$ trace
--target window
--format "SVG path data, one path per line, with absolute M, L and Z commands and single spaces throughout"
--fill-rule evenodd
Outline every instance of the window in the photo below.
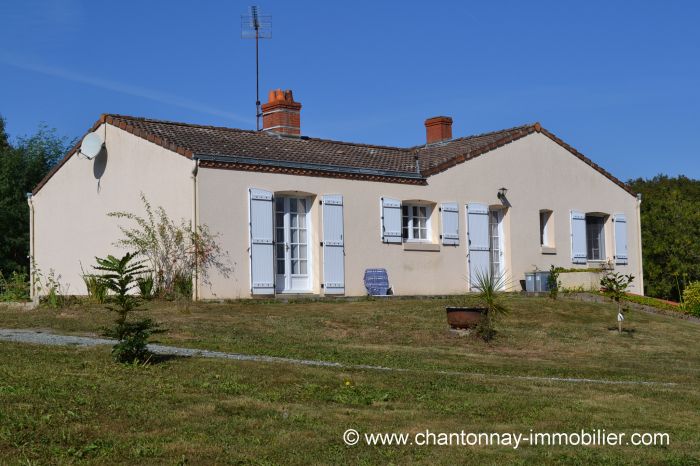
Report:
M 502 257 L 501 245 L 500 224 L 502 216 L 501 212 L 497 210 L 489 210 L 489 239 L 490 261 L 490 271 L 493 276 L 497 276 L 501 274 L 501 261 Z
M 552 210 L 540 210 L 539 214 L 540 226 L 540 245 L 544 247 L 552 247 L 554 244 L 554 237 L 552 229 Z
M 430 206 L 422 205 L 402 204 L 402 237 L 404 241 L 428 241 L 430 238 Z
M 307 237 L 307 229 L 306 218 L 308 210 L 308 199 L 285 197 L 280 196 L 275 198 L 275 236 L 277 267 L 277 275 L 283 275 L 289 271 L 293 275 L 306 275 L 308 270 Z
M 596 261 L 605 259 L 605 245 L 604 226 L 605 220 L 603 216 L 595 215 L 586 215 L 585 219 L 586 225 L 587 260 L 594 260 Z

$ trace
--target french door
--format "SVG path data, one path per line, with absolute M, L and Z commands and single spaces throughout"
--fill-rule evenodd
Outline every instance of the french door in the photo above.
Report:
M 309 262 L 309 242 L 310 238 L 308 213 L 311 202 L 308 198 L 283 197 L 275 197 L 275 250 L 276 272 L 275 288 L 277 292 L 311 292 L 311 272 Z
M 489 248 L 490 270 L 492 276 L 499 276 L 503 274 L 503 257 L 502 234 L 502 219 L 503 217 L 502 210 L 493 210 L 489 210 Z

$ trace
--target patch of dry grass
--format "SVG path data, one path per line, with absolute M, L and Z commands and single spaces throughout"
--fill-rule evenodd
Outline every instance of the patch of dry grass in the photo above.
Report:
M 180 359 L 149 367 L 128 367 L 111 363 L 107 349 L 51 348 L 6 343 L 0 344 L 0 356 L 5 362 L 0 370 L 0 462 L 33 464 L 85 462 L 97 464 L 131 463 L 174 464 L 185 459 L 193 464 L 232 463 L 278 464 L 403 463 L 441 464 L 526 462 L 531 463 L 572 462 L 580 464 L 619 463 L 691 464 L 697 458 L 700 396 L 693 386 L 657 387 L 633 387 L 486 379 L 430 374 L 382 373 L 244 362 Z M 342 432 L 351 427 L 363 432 L 473 431 L 482 432 L 576 431 L 597 428 L 631 433 L 635 430 L 669 432 L 672 447 L 575 448 L 571 447 L 523 447 L 517 451 L 507 447 L 346 447 L 341 440 Z
M 700 333 L 700 325 L 666 317 L 631 311 L 625 324 L 630 331 L 621 335 L 608 329 L 616 326 L 614 305 L 523 297 L 515 295 L 504 298 L 513 311 L 501 320 L 497 339 L 489 345 L 472 338 L 455 337 L 446 331 L 444 307 L 451 299 L 331 301 L 287 303 L 243 301 L 223 304 L 209 303 L 193 303 L 187 312 L 178 311 L 177 306 L 169 302 L 151 302 L 147 313 L 170 330 L 159 339 L 164 343 L 189 347 L 252 354 L 328 360 L 351 364 L 368 364 L 408 368 L 456 370 L 489 373 L 517 373 L 528 375 L 686 382 L 700 379 L 700 351 L 688 351 L 688 342 L 696 342 Z M 86 305 L 57 310 L 43 308 L 33 311 L 0 310 L 0 327 L 43 328 L 72 333 L 94 334 L 110 322 L 108 312 L 99 307 Z
M 148 463 L 175 464 L 186 460 L 193 464 L 230 463 L 280 464 L 393 463 L 453 464 L 457 463 L 698 464 L 699 438 L 700 326 L 695 323 L 632 311 L 625 325 L 635 331 L 621 335 L 607 329 L 615 324 L 615 309 L 611 305 L 509 296 L 506 301 L 513 311 L 499 323 L 499 334 L 492 344 L 447 333 L 444 309 L 450 299 L 267 303 L 193 303 L 186 312 L 171 302 L 151 302 L 147 313 L 170 329 L 162 342 L 184 346 L 238 352 L 425 369 L 408 373 L 382 372 L 248 362 L 177 358 L 147 368 L 112 364 L 107 348 L 50 348 L 0 342 L 0 463 Z M 564 431 L 599 428 L 630 433 L 634 431 L 669 432 L 671 447 L 527 447 L 516 450 L 504 447 L 347 447 L 341 442 L 342 431 L 352 427 L 361 432 L 474 431 L 495 432 Z M 40 328 L 69 333 L 90 334 L 109 323 L 110 315 L 98 307 L 86 305 L 58 310 L 20 311 L 0 308 L 0 327 Z M 487 374 L 575 377 L 676 382 L 674 386 L 578 384 L 493 377 Z M 487 376 L 435 374 L 434 369 L 483 374 Z

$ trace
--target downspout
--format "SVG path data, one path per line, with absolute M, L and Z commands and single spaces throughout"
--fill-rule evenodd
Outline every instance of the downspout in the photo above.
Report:
M 29 210 L 29 239 L 30 243 L 29 252 L 29 262 L 30 260 L 29 271 L 30 298 L 33 302 L 36 296 L 35 283 L 35 277 L 34 279 L 35 272 L 34 268 L 35 262 L 35 253 L 34 222 L 34 214 L 33 193 L 28 193 L 26 194 Z
M 191 173 L 192 183 L 192 228 L 196 235 L 199 231 L 198 224 L 198 211 L 197 207 L 198 199 L 198 183 L 197 177 L 199 165 L 199 159 L 193 159 L 193 165 Z M 193 279 L 193 300 L 199 300 L 199 285 L 198 262 L 198 257 L 195 257 L 195 263 Z M 197 249 L 195 246 L 195 255 L 199 254 Z
M 636 213 L 637 215 L 637 222 L 638 244 L 637 251 L 639 267 L 639 272 L 640 294 L 644 296 L 644 288 L 643 265 L 642 246 L 641 223 L 641 210 L 642 194 L 638 192 L 637 197 Z

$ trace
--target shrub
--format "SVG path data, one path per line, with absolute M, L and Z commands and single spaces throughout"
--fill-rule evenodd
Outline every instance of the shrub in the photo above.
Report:
M 192 277 L 185 275 L 177 275 L 173 281 L 173 291 L 176 298 L 182 298 L 191 299 L 193 291 L 192 282 Z
M 117 323 L 114 328 L 104 332 L 105 335 L 119 340 L 112 350 L 112 354 L 116 361 L 124 363 L 139 362 L 143 363 L 149 361 L 151 354 L 147 347 L 149 338 L 152 334 L 159 333 L 163 331 L 158 324 L 154 322 L 150 319 L 146 318 L 131 322 Z
M 147 348 L 148 340 L 152 334 L 164 332 L 159 325 L 150 319 L 142 319 L 134 321 L 129 320 L 130 315 L 140 307 L 139 298 L 132 293 L 138 285 L 137 281 L 138 277 L 148 273 L 142 262 L 132 262 L 136 255 L 128 253 L 120 259 L 110 255 L 106 258 L 95 258 L 98 264 L 95 269 L 104 272 L 99 278 L 113 294 L 108 301 L 114 304 L 106 307 L 117 314 L 114 327 L 110 329 L 105 329 L 104 336 L 115 338 L 119 341 L 113 348 L 112 353 L 116 361 L 125 363 L 138 362 L 147 362 L 151 356 Z
M 170 219 L 163 207 L 153 208 L 142 193 L 141 198 L 147 215 L 143 217 L 127 212 L 112 212 L 107 215 L 135 222 L 135 227 L 120 227 L 124 237 L 116 243 L 116 246 L 138 251 L 149 263 L 153 272 L 154 286 L 154 293 L 160 296 L 172 296 L 176 292 L 175 287 L 181 285 L 185 276 L 190 281 L 196 276 L 203 283 L 209 285 L 209 271 L 214 268 L 225 277 L 229 276 L 233 269 L 228 265 L 227 253 L 223 251 L 217 241 L 217 235 L 211 234 L 205 224 L 193 229 L 189 220 L 181 220 L 179 224 Z M 190 282 L 190 291 L 188 295 L 192 295 Z
M 690 314 L 695 316 L 700 317 L 700 281 L 696 281 L 688 284 L 683 292 L 683 307 L 686 312 Z
M 5 279 L 1 271 L 0 273 L 0 302 L 25 301 L 30 300 L 30 293 L 28 277 L 26 273 L 14 272 L 10 275 L 9 279 Z
M 683 307 L 670 301 L 667 301 L 647 296 L 643 296 L 631 294 L 626 294 L 623 298 L 624 301 L 626 301 L 648 306 L 654 307 L 658 309 L 666 310 L 675 312 L 679 312 L 683 311 Z
M 549 294 L 550 298 L 556 300 L 558 296 L 559 290 L 561 286 L 561 282 L 559 280 L 559 275 L 564 269 L 560 267 L 556 267 L 552 264 L 550 268 L 550 273 L 547 279 L 547 283 L 549 290 Z
M 625 296 L 630 284 L 634 281 L 634 276 L 630 274 L 626 275 L 609 271 L 601 278 L 600 283 L 603 293 L 610 297 L 617 305 L 618 317 L 622 311 L 621 301 Z M 622 324 L 620 319 L 618 319 L 618 330 L 622 332 Z
M 612 272 L 608 272 L 601 278 L 600 282 L 603 292 L 614 300 L 619 305 L 622 299 L 625 295 L 630 285 L 634 279 L 634 275 L 623 275 L 619 273 Z
M 49 269 L 48 275 L 44 275 L 42 271 L 34 263 L 33 276 L 33 282 L 37 295 L 41 296 L 40 301 L 52 308 L 62 308 L 68 303 L 67 294 L 68 287 L 61 283 L 61 274 L 57 275 L 53 269 Z

